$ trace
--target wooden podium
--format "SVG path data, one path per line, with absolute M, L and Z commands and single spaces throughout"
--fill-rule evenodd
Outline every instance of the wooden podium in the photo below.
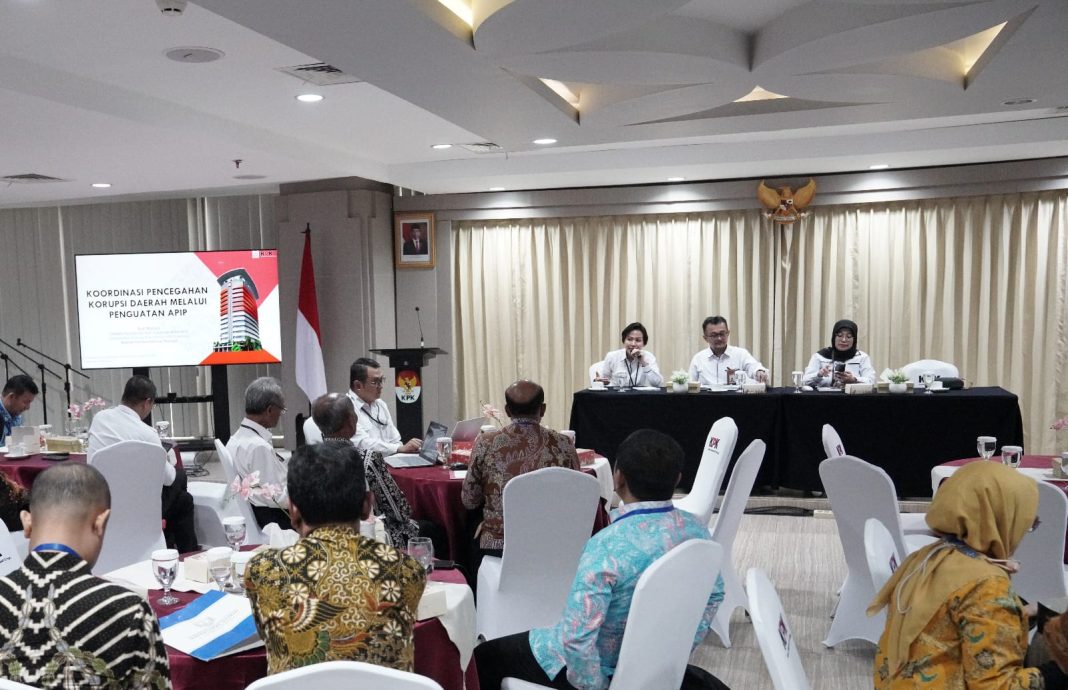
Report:
M 448 354 L 445 350 L 433 347 L 414 347 L 416 348 L 371 349 L 371 352 L 388 356 L 388 365 L 395 370 L 395 381 L 397 401 L 397 412 L 396 423 L 403 442 L 411 438 L 424 438 L 425 428 L 423 421 L 423 383 L 421 370 L 434 356 Z

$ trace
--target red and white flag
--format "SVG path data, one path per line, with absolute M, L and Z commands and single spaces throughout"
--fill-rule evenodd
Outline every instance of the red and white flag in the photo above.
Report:
M 310 243 L 310 227 L 305 234 L 298 300 L 298 309 L 296 325 L 295 370 L 296 382 L 311 402 L 326 393 L 327 389 L 322 350 L 314 273 Z

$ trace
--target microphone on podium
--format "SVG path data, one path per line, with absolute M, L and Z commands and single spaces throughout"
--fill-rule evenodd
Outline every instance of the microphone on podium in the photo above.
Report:
M 420 307 L 416 306 L 414 309 L 416 313 L 417 321 L 420 337 L 420 347 L 423 348 L 425 347 L 425 343 L 423 334 L 423 330 L 421 324 Z

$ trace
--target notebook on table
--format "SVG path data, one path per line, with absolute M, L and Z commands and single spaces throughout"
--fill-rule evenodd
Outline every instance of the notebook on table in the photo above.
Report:
M 452 432 L 451 437 L 454 443 L 461 442 L 473 442 L 481 431 L 481 427 L 485 424 L 485 417 L 479 417 L 457 422 Z
M 437 464 L 437 452 L 436 443 L 437 439 L 446 435 L 447 427 L 440 423 L 432 421 L 429 425 L 419 453 L 398 453 L 385 458 L 386 463 L 392 468 L 428 467 Z

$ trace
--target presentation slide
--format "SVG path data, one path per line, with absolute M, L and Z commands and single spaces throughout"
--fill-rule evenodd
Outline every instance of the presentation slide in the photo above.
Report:
M 281 345 L 277 256 L 275 249 L 135 254 L 77 255 L 76 262 L 81 367 L 88 369 L 198 365 L 266 363 L 281 362 Z

